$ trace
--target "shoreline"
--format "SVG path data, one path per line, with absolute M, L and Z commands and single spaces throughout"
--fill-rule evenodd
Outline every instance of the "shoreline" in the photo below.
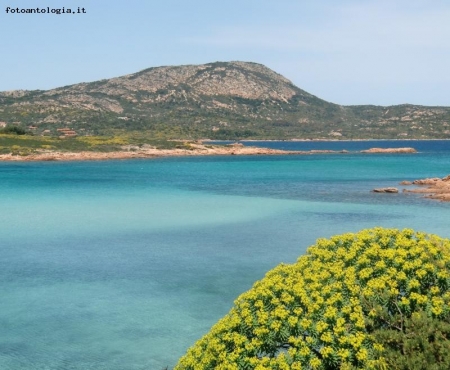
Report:
M 413 189 L 403 189 L 402 193 L 409 193 L 424 194 L 424 198 L 435 199 L 444 202 L 450 202 L 450 175 L 442 178 L 430 178 L 415 180 L 411 182 L 405 181 L 401 182 L 400 185 L 409 186 L 417 186 Z
M 246 155 L 303 155 L 326 154 L 375 153 L 418 153 L 414 148 L 373 148 L 363 151 L 350 152 L 345 150 L 338 151 L 332 150 L 320 150 L 300 151 L 284 150 L 258 147 L 246 146 L 240 143 L 223 146 L 217 146 L 191 143 L 190 148 L 184 149 L 171 149 L 141 148 L 137 150 L 126 150 L 107 152 L 97 152 L 91 151 L 71 152 L 51 151 L 47 150 L 25 156 L 9 154 L 4 154 L 0 155 L 0 162 L 19 162 L 42 161 L 75 161 L 98 160 L 123 159 L 152 158 L 182 156 Z
M 403 141 L 407 142 L 416 141 L 420 142 L 421 141 L 450 141 L 450 138 L 444 139 L 438 139 L 434 138 L 428 139 L 297 139 L 253 139 L 231 140 L 227 140 L 205 139 L 199 139 L 199 141 L 208 143 L 209 142 L 227 142 L 231 143 L 238 142 L 238 143 L 243 142 L 359 142 L 378 141 L 382 142 L 383 141 L 402 142 Z
M 155 149 L 151 148 L 135 150 L 126 150 L 107 152 L 96 152 L 92 151 L 72 152 L 48 151 L 24 156 L 8 154 L 0 155 L 0 162 L 13 161 L 21 162 L 36 161 L 73 161 L 96 160 L 125 159 L 152 158 L 169 157 L 207 156 L 222 155 L 229 156 L 236 155 L 306 155 L 323 153 L 324 154 L 336 154 L 342 152 L 336 151 L 292 151 L 266 148 L 252 147 L 246 147 L 242 145 L 218 146 L 207 146 L 196 144 L 190 149 Z

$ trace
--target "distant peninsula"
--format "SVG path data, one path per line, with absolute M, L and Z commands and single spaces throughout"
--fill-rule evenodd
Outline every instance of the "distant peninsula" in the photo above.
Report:
M 245 146 L 240 143 L 236 143 L 225 145 L 210 145 L 206 143 L 198 142 L 174 142 L 175 146 L 169 147 L 157 147 L 146 144 L 141 146 L 137 145 L 124 145 L 118 150 L 101 151 L 88 150 L 72 151 L 62 150 L 42 149 L 34 150 L 33 152 L 0 154 L 0 161 L 74 161 L 97 160 L 122 159 L 147 158 L 174 156 L 187 156 L 248 155 L 309 155 L 332 154 L 347 154 L 351 152 L 344 150 L 339 151 L 329 150 L 311 150 L 307 151 L 285 150 L 251 146 Z M 387 148 L 383 149 L 375 148 L 358 152 L 371 154 L 384 153 L 390 153 L 394 154 L 403 153 L 416 153 L 417 151 L 413 148 Z
M 0 129 L 23 130 L 28 135 L 69 140 L 79 137 L 116 137 L 131 135 L 159 139 L 180 139 L 187 140 L 210 139 L 302 139 L 338 140 L 379 139 L 450 139 L 450 107 L 431 107 L 408 104 L 384 107 L 371 105 L 355 106 L 343 106 L 325 101 L 299 88 L 286 78 L 261 64 L 236 61 L 192 65 L 155 67 L 124 76 L 92 82 L 86 82 L 45 91 L 41 90 L 21 90 L 0 92 Z

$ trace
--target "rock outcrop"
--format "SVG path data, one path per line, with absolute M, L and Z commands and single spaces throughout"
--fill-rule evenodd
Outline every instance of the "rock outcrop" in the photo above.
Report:
M 398 154 L 403 153 L 417 153 L 417 150 L 413 148 L 409 147 L 406 147 L 402 148 L 371 148 L 367 150 L 362 150 L 361 153 L 394 153 Z
M 438 200 L 445 201 L 450 201 L 450 175 L 443 178 L 430 178 L 414 180 L 411 184 L 417 186 L 416 188 L 412 189 L 403 189 L 403 192 L 408 193 L 417 193 L 426 194 L 425 197 Z
M 289 150 L 283 150 L 259 147 L 246 146 L 238 142 L 226 145 L 209 145 L 207 141 L 203 142 L 200 140 L 193 142 L 179 140 L 184 143 L 185 147 L 181 146 L 174 149 L 158 149 L 146 144 L 140 146 L 136 145 L 126 145 L 122 146 L 120 151 L 102 152 L 89 151 L 77 152 L 66 152 L 51 150 L 46 150 L 38 149 L 34 152 L 28 155 L 0 154 L 0 161 L 37 161 L 60 160 L 91 160 L 114 159 L 141 158 L 167 156 L 183 156 L 206 155 L 284 155 L 288 154 L 303 155 L 347 154 L 352 152 L 345 150 L 311 150 L 307 151 Z M 395 188 L 382 188 L 372 190 L 375 192 L 393 193 Z M 425 181 L 432 182 L 439 179 L 428 179 L 426 180 L 416 180 L 415 185 Z M 392 153 L 396 153 L 396 149 L 393 149 Z M 367 151 L 367 153 L 376 153 L 371 151 Z M 391 149 L 385 149 L 389 152 Z
M 124 145 L 121 151 L 107 152 L 96 152 L 92 151 L 74 152 L 64 152 L 47 150 L 43 150 L 39 153 L 34 153 L 26 156 L 7 154 L 0 155 L 0 161 L 70 161 L 120 159 L 142 158 L 146 158 L 168 156 L 196 156 L 219 155 L 299 155 L 326 154 L 338 154 L 342 152 L 328 150 L 324 151 L 292 151 L 258 147 L 245 146 L 239 143 L 228 145 L 207 145 L 196 142 L 185 142 L 185 148 L 167 149 L 159 149 L 149 146 L 142 146 Z
M 376 188 L 372 190 L 372 192 L 381 193 L 397 193 L 399 192 L 397 188 L 393 187 L 386 187 L 384 188 Z

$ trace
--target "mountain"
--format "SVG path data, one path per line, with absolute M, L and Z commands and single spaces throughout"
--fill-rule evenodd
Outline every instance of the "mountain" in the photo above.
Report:
M 349 139 L 366 138 L 450 138 L 450 108 L 401 105 L 387 107 L 375 106 L 343 106 L 327 102 L 299 88 L 282 76 L 260 64 L 245 62 L 217 62 L 201 65 L 170 66 L 151 68 L 125 76 L 88 83 L 83 83 L 47 90 L 0 92 L 0 123 L 27 127 L 37 134 L 60 135 L 65 130 L 79 135 L 110 134 L 119 130 L 139 132 L 167 138 L 210 138 L 214 139 L 257 138 L 325 138 Z

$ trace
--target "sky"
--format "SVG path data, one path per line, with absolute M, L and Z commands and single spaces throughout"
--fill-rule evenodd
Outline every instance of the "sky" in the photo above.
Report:
M 276 0 L 229 0 L 225 1 L 199 0 L 0 0 L 0 91 L 23 89 L 49 89 L 81 82 L 87 82 L 129 74 L 151 67 L 170 65 L 200 64 L 218 61 L 249 61 L 263 64 L 286 77 L 300 88 L 325 100 L 342 105 L 372 104 L 377 105 L 411 104 L 450 106 L 450 0 Z M 15 9 L 39 8 L 44 9 L 85 9 L 86 14 L 27 14 L 6 12 L 8 7 Z

